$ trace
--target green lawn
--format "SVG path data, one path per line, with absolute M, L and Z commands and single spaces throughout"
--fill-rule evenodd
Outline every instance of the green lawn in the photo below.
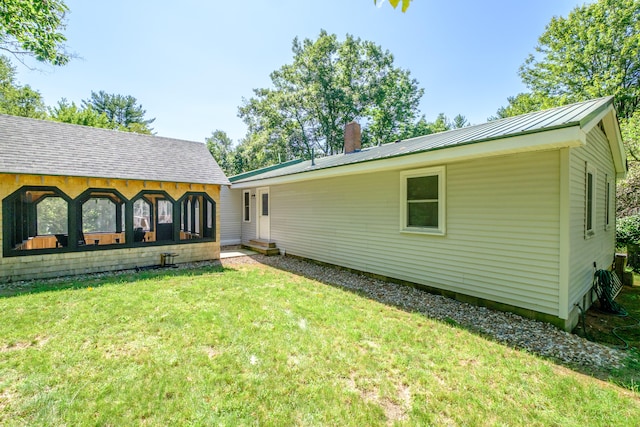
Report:
M 629 425 L 640 419 L 640 395 L 483 338 L 460 328 L 387 306 L 336 288 L 268 267 L 246 265 L 233 270 L 210 267 L 193 270 L 154 271 L 76 283 L 36 286 L 33 293 L 0 297 L 0 425 L 274 425 L 464 425 L 593 426 Z

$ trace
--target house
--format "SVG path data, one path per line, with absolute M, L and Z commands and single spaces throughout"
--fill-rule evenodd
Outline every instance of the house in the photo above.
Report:
M 345 152 L 339 155 L 287 163 L 231 177 L 232 187 L 223 190 L 223 203 L 232 206 L 221 219 L 225 241 L 247 244 L 256 239 L 275 242 L 281 253 L 311 259 L 407 283 L 465 301 L 548 321 L 569 331 L 577 322 L 580 308 L 587 308 L 593 300 L 591 290 L 594 268 L 610 268 L 615 256 L 615 182 L 626 174 L 625 155 L 612 98 L 608 97 L 360 150 L 359 126 L 351 123 L 345 131 Z
M 0 182 L 2 255 L 0 259 L 0 281 L 19 280 L 151 266 L 159 264 L 163 254 L 176 254 L 171 259 L 181 263 L 219 258 L 219 186 L 230 183 L 204 145 L 200 143 L 5 115 L 0 115 Z

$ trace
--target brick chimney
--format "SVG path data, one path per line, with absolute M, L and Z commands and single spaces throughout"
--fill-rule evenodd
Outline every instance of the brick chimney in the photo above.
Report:
M 353 121 L 346 124 L 344 134 L 344 154 L 347 154 L 360 151 L 361 149 L 361 126 L 357 122 Z

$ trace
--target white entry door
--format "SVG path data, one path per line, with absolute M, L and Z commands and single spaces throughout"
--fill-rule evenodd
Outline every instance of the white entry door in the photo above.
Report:
M 270 211 L 269 188 L 264 188 L 257 188 L 257 197 L 258 219 L 257 223 L 258 231 L 258 239 L 270 240 Z

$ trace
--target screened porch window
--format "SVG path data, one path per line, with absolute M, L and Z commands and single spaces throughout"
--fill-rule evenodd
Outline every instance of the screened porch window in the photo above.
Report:
M 215 231 L 214 227 L 215 221 L 215 202 L 203 193 L 188 193 L 180 200 L 180 213 L 181 219 L 180 240 L 200 239 L 205 238 L 215 237 Z
M 114 192 L 106 190 L 99 190 L 97 191 L 91 191 L 81 198 L 81 228 L 78 232 L 77 241 L 78 245 L 100 245 L 125 244 L 125 202 L 119 195 Z
M 24 187 L 3 200 L 2 204 L 3 212 L 3 232 L 5 244 L 5 251 L 29 251 L 39 249 L 53 249 L 65 247 L 68 243 L 67 241 L 69 202 L 57 188 L 39 187 Z
M 439 167 L 401 172 L 401 231 L 437 234 L 444 234 L 445 226 L 445 206 L 444 189 L 445 167 Z
M 215 241 L 216 233 L 216 202 L 205 192 L 189 192 L 176 202 L 166 192 L 145 190 L 129 201 L 115 188 L 90 188 L 72 200 L 56 187 L 34 186 L 24 186 L 2 200 L 2 252 L 5 257 L 54 253 L 58 251 L 65 252 L 88 251 L 145 245 L 188 243 L 192 239 Z M 185 221 L 181 224 L 177 223 L 180 217 Z

